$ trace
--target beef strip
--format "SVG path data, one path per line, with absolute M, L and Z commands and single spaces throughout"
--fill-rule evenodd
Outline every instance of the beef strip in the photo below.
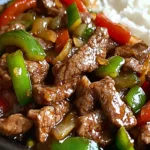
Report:
M 38 0 L 38 4 L 39 2 L 41 4 L 45 7 L 41 9 L 44 10 L 42 9 L 46 9 L 46 13 L 51 16 L 54 17 L 58 15 L 62 15 L 65 14 L 65 8 L 64 10 L 63 6 L 60 6 L 56 5 L 55 0 Z M 38 6 L 41 8 L 41 5 Z
M 128 68 L 132 69 L 134 72 L 136 69 L 136 72 L 141 72 L 141 66 L 143 66 L 143 64 L 145 61 L 149 56 L 150 51 L 150 47 L 149 47 L 144 43 L 140 43 L 142 42 L 138 43 L 137 43 L 133 45 L 126 45 L 118 47 L 117 47 L 115 51 L 115 55 L 117 55 L 121 56 L 125 58 L 129 58 L 127 63 L 129 64 L 124 64 L 128 66 Z M 133 60 L 138 66 L 138 68 L 135 64 L 135 67 L 131 61 L 131 57 L 132 58 L 132 62 Z M 129 62 L 130 59 L 130 64 Z M 133 59 L 134 57 L 134 60 Z
M 27 131 L 32 127 L 32 121 L 31 121 L 23 116 L 22 114 L 12 114 L 14 115 L 11 115 L 7 118 L 0 118 L 0 133 L 1 133 L 7 136 L 12 136 L 25 133 Z
M 139 73 L 142 73 L 143 65 L 140 64 L 138 60 L 132 57 L 128 58 L 125 59 L 125 65 L 124 63 L 123 68 L 126 72 L 127 71 L 131 70 Z
M 94 101 L 93 94 L 89 86 L 90 86 L 91 82 L 89 80 L 86 76 L 83 76 L 81 80 L 79 82 L 77 86 L 77 88 L 76 93 L 77 97 L 75 101 L 75 104 L 79 111 L 81 115 L 85 115 L 94 110 Z
M 45 142 L 48 137 L 51 130 L 58 122 L 62 120 L 64 115 L 69 111 L 69 104 L 68 102 L 63 100 L 59 103 L 54 105 L 55 106 L 46 106 L 39 110 L 29 110 L 28 115 L 28 117 L 32 119 L 34 122 L 37 128 L 37 137 L 40 142 Z
M 54 67 L 53 70 L 54 76 L 55 74 L 56 83 L 58 83 L 69 80 L 78 75 L 80 75 L 85 72 L 91 72 L 98 67 L 98 63 L 96 59 L 98 55 L 98 57 L 105 58 L 106 56 L 107 49 L 109 46 L 109 42 L 108 44 L 109 39 L 109 35 L 108 34 L 107 29 L 98 27 L 95 32 L 93 36 L 91 36 L 91 37 L 86 44 L 79 49 L 72 57 L 61 64 L 62 65 L 58 64 L 59 66 L 58 68 L 57 63 Z
M 97 82 L 91 84 L 91 87 L 95 93 L 97 97 L 98 98 L 102 108 L 105 114 L 112 122 L 112 123 L 118 127 L 124 126 L 127 129 L 129 129 L 135 126 L 137 122 L 135 117 L 132 112 L 127 106 L 120 98 L 119 94 L 116 90 L 114 86 L 115 84 L 114 80 L 107 76 L 105 78 Z
M 33 88 L 33 95 L 34 99 L 38 104 L 45 105 L 50 105 L 58 102 L 62 100 L 70 97 L 74 92 L 75 91 L 78 80 L 78 78 L 74 78 L 76 79 L 73 79 L 62 85 L 52 86 L 52 87 L 39 84 L 34 85 Z
M 14 30 L 20 29 L 25 30 L 25 26 L 23 24 L 19 23 L 12 23 L 14 24 L 5 25 L 7 26 L 2 26 L 0 29 L 0 34 L 2 34 L 6 32 L 8 32 Z
M 104 115 L 101 111 L 97 110 L 95 111 L 90 113 L 84 116 L 79 117 L 78 119 L 78 123 L 79 125 L 77 129 L 77 132 L 79 136 L 88 138 L 93 140 L 100 144 L 102 146 L 108 145 L 111 141 L 110 131 L 106 131 L 106 130 Z
M 139 135 L 141 140 L 146 144 L 150 144 L 150 124 L 148 123 L 144 125 L 143 125 L 140 130 L 140 135 Z
M 37 62 L 27 60 L 25 61 L 27 68 L 27 69 L 29 72 L 32 83 L 33 84 L 35 84 L 42 83 L 45 78 L 47 74 L 49 69 L 49 65 L 46 61 L 46 60 L 41 61 Z

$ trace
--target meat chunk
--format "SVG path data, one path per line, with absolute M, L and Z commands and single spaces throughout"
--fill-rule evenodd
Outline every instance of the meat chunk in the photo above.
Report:
M 92 83 L 91 87 L 95 93 L 97 97 L 98 98 L 102 108 L 105 114 L 112 122 L 112 123 L 118 127 L 124 126 L 127 129 L 129 129 L 135 126 L 137 122 L 135 117 L 132 112 L 127 106 L 120 98 L 119 94 L 116 90 L 114 86 L 115 84 L 114 80 L 107 76 L 103 79 L 97 82 L 93 83 Z
M 0 133 L 1 133 L 7 136 L 13 136 L 18 134 L 22 134 L 29 130 L 32 126 L 32 121 L 31 121 L 23 116 L 22 114 L 14 114 L 12 115 L 7 118 L 0 118 Z
M 105 58 L 108 45 L 109 45 L 108 40 L 109 42 L 109 37 L 107 31 L 107 29 L 103 28 L 97 28 L 95 34 L 88 40 L 87 44 L 86 44 L 79 49 L 77 53 L 72 56 L 72 57 L 61 64 L 62 65 L 58 64 L 59 66 L 58 68 L 56 63 L 55 67 L 54 65 L 53 72 L 56 78 L 56 83 L 60 83 L 61 82 L 66 81 L 73 78 L 78 75 L 80 75 L 85 72 L 90 72 L 97 68 L 98 67 L 98 63 L 96 59 L 98 55 L 98 57 Z
M 147 125 L 143 125 L 141 129 L 140 138 L 145 144 L 150 144 L 150 124 L 145 124 Z
M 127 71 L 130 70 L 140 73 L 142 72 L 143 67 L 144 66 L 140 64 L 138 60 L 132 57 L 128 58 L 125 59 L 125 64 L 123 65 L 123 69 Z
M 48 137 L 51 130 L 63 117 L 69 110 L 69 103 L 65 101 L 61 101 L 61 102 L 53 106 L 46 106 L 39 110 L 29 110 L 28 115 L 28 117 L 32 119 L 34 122 L 37 128 L 37 137 L 40 142 L 45 142 Z
M 2 26 L 0 29 L 0 34 L 2 34 L 6 32 L 8 32 L 14 30 L 20 29 L 25 30 L 25 26 L 23 24 L 19 23 L 12 23 L 14 24 L 5 25 L 7 26 Z
M 48 72 L 49 66 L 49 65 L 46 61 L 46 60 L 41 61 L 37 62 L 27 60 L 25 61 L 27 68 L 27 69 L 29 72 L 32 83 L 33 84 L 35 84 L 42 83 L 46 76 Z
M 79 117 L 78 120 L 79 127 L 77 128 L 77 132 L 79 136 L 85 137 L 93 140 L 100 144 L 102 146 L 104 146 L 110 143 L 111 140 L 109 132 L 105 130 L 106 128 L 104 120 L 104 116 L 102 112 L 98 110 L 97 110 L 93 112 L 84 116 Z
M 128 45 L 117 47 L 115 51 L 115 55 L 117 55 L 121 56 L 125 58 L 127 58 L 129 59 L 125 61 L 127 61 L 126 64 L 129 67 L 127 68 L 131 67 L 129 68 L 133 70 L 134 71 L 139 72 L 143 71 L 141 69 L 146 59 L 148 59 L 150 51 L 150 46 L 149 48 L 146 44 L 142 43 L 137 43 L 133 45 Z M 135 67 L 134 65 L 135 63 Z
M 41 3 L 42 1 L 42 3 L 46 9 L 48 14 L 51 16 L 55 17 L 55 16 L 59 15 L 63 15 L 65 13 L 65 9 L 63 8 L 61 4 L 60 5 L 56 5 L 55 0 L 39 0 L 37 1 Z
M 75 101 L 76 106 L 78 109 L 81 115 L 83 115 L 88 114 L 88 113 L 93 111 L 94 109 L 94 100 L 92 91 L 89 86 L 90 86 L 91 82 L 89 80 L 86 76 L 83 76 L 81 80 L 79 82 L 77 86 L 77 88 L 76 93 L 77 97 Z
M 39 84 L 34 85 L 33 88 L 33 95 L 34 99 L 38 104 L 45 105 L 50 105 L 58 102 L 62 100 L 70 97 L 74 92 L 75 91 L 78 80 L 78 78 L 76 78 L 62 85 L 54 86 L 52 87 Z

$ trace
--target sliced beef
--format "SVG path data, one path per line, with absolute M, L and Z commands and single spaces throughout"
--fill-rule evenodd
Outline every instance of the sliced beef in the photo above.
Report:
M 142 73 L 143 65 L 140 64 L 138 60 L 132 57 L 128 58 L 125 59 L 125 65 L 124 63 L 123 68 L 126 72 L 127 71 L 131 70 L 139 73 Z
M 141 130 L 140 137 L 141 140 L 146 144 L 150 144 L 150 124 L 145 124 L 147 125 L 143 125 L 140 130 Z
M 76 79 L 73 79 L 64 84 L 56 86 L 54 86 L 52 87 L 39 84 L 34 85 L 33 88 L 33 95 L 34 99 L 38 104 L 45 105 L 50 105 L 58 102 L 62 100 L 70 97 L 74 92 L 75 91 L 78 80 L 78 78 L 74 78 Z
M 77 132 L 79 136 L 91 139 L 95 141 L 101 145 L 102 146 L 108 145 L 109 144 L 111 140 L 110 136 L 110 132 L 107 130 L 106 132 L 106 129 L 104 115 L 101 111 L 97 110 L 93 112 L 84 116 L 79 117 L 78 119 L 78 123 L 79 125 L 77 129 Z
M 95 93 L 97 97 L 98 98 L 102 108 L 105 114 L 112 122 L 112 123 L 118 127 L 124 126 L 125 128 L 129 129 L 135 126 L 137 122 L 135 117 L 132 112 L 127 106 L 120 98 L 119 94 L 116 90 L 114 84 L 115 86 L 115 84 L 114 80 L 107 76 L 105 78 L 97 82 L 93 83 L 92 83 L 91 87 Z
M 59 66 L 58 68 L 57 63 L 54 67 L 53 70 L 54 76 L 55 74 L 56 83 L 58 83 L 69 80 L 78 75 L 80 75 L 85 72 L 90 72 L 97 68 L 98 67 L 98 63 L 96 59 L 98 55 L 98 57 L 105 58 L 106 56 L 107 49 L 109 44 L 108 42 L 109 40 L 109 36 L 107 32 L 107 29 L 103 28 L 97 28 L 93 36 L 88 40 L 87 44 L 86 44 L 79 49 L 71 58 L 61 64 L 62 65 L 58 64 Z
M 129 64 L 127 64 L 129 69 L 129 66 L 131 70 L 132 68 L 134 72 L 136 69 L 136 72 L 141 72 L 141 67 L 145 61 L 149 56 L 150 51 L 150 47 L 149 47 L 144 43 L 137 43 L 133 45 L 127 45 L 121 46 L 116 48 L 115 53 L 115 55 L 117 55 L 121 56 L 125 58 L 129 58 L 127 63 Z M 138 67 L 137 69 L 134 65 L 133 67 L 133 62 L 137 64 L 135 65 L 138 65 Z M 132 57 L 132 62 L 131 60 Z M 133 59 L 134 57 L 134 61 Z
M 7 26 L 2 26 L 0 29 L 0 34 L 2 34 L 6 32 L 8 32 L 14 30 L 20 29 L 25 30 L 25 26 L 23 24 L 19 23 L 12 23 L 14 24 L 5 25 Z
M 93 111 L 94 109 L 94 102 L 93 93 L 91 89 L 90 90 L 90 85 L 91 83 L 87 77 L 85 76 L 83 76 L 81 80 L 79 82 L 77 86 L 77 88 L 76 93 L 77 97 L 75 101 L 75 104 L 79 111 L 81 115 L 83 115 L 88 114 L 88 113 Z
M 23 116 L 22 114 L 14 114 L 12 115 L 7 118 L 0 118 L 0 133 L 1 133 L 7 136 L 13 136 L 18 134 L 22 134 L 29 130 L 32 126 L 32 121 L 31 121 Z
M 45 142 L 48 137 L 51 130 L 63 117 L 69 110 L 69 103 L 66 101 L 61 101 L 61 102 L 53 106 L 46 106 L 39 110 L 29 110 L 28 115 L 28 117 L 32 119 L 34 122 L 37 128 L 37 137 L 40 142 Z
M 65 14 L 65 10 L 62 6 L 58 5 L 56 5 L 55 0 L 38 0 L 38 3 L 43 5 L 45 7 L 41 9 L 47 9 L 45 10 L 46 12 L 46 13 L 53 17 L 58 16 L 56 15 L 61 15 Z M 41 8 L 41 5 L 38 6 Z
M 35 84 L 42 83 L 46 76 L 48 72 L 49 66 L 49 65 L 46 61 L 46 60 L 41 61 L 37 62 L 27 60 L 25 61 L 27 68 L 27 69 L 29 72 L 32 83 L 33 84 Z

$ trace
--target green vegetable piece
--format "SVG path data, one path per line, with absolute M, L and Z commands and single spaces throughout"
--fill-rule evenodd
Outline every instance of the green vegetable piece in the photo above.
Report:
M 135 85 L 139 83 L 140 80 L 139 79 L 135 73 L 120 73 L 119 76 L 115 77 L 114 79 L 115 83 L 115 87 L 119 89 L 128 88 L 130 88 Z
M 68 28 L 69 26 L 70 30 L 74 30 L 76 27 L 80 25 L 82 21 L 81 22 L 81 18 L 77 7 L 76 3 L 72 3 L 69 7 L 68 5 L 67 11 L 68 21 Z
M 44 59 L 46 55 L 40 44 L 27 32 L 23 30 L 12 30 L 14 31 L 7 32 L 1 35 L 0 36 L 0 55 L 2 55 L 4 51 L 5 46 L 11 45 L 16 46 L 20 48 L 21 48 L 22 51 L 24 51 L 29 60 L 33 60 L 37 61 L 42 60 Z
M 114 56 L 110 58 L 108 64 L 103 66 L 101 66 L 98 68 L 97 68 L 95 72 L 96 72 L 96 76 L 101 77 L 109 76 L 113 78 L 117 76 L 118 76 L 120 69 L 125 62 L 124 58 L 123 58 L 119 56 Z
M 26 145 L 30 148 L 32 148 L 35 144 L 34 139 L 33 141 L 30 137 L 27 141 L 27 144 Z
M 56 141 L 55 141 L 52 143 L 51 150 L 99 150 L 98 144 L 91 140 L 85 138 L 79 137 L 70 137 L 66 139 L 62 142 Z
M 86 29 L 85 29 L 83 34 L 82 37 L 85 41 L 87 41 L 94 31 L 94 28 L 90 27 L 87 26 Z
M 133 87 L 129 90 L 129 91 L 125 97 L 126 102 L 132 109 L 134 113 L 140 112 L 139 111 L 144 104 L 145 104 L 146 100 L 146 95 L 142 88 L 137 85 Z
M 32 100 L 32 87 L 28 71 L 27 70 L 21 50 L 19 50 L 15 52 L 8 55 L 6 59 L 8 67 L 9 72 L 12 80 L 13 85 L 17 98 L 17 99 L 22 106 L 27 104 L 31 102 Z
M 124 127 L 122 126 L 118 131 L 116 137 L 116 145 L 119 150 L 134 150 L 134 140 L 132 140 L 130 136 Z

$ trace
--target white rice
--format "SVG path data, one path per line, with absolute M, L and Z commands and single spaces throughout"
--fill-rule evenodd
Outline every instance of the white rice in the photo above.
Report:
M 150 46 L 150 0 L 100 0 L 100 11 L 103 11 L 108 18 L 115 22 L 120 23 L 128 27 L 132 34 L 139 38 L 143 40 Z

